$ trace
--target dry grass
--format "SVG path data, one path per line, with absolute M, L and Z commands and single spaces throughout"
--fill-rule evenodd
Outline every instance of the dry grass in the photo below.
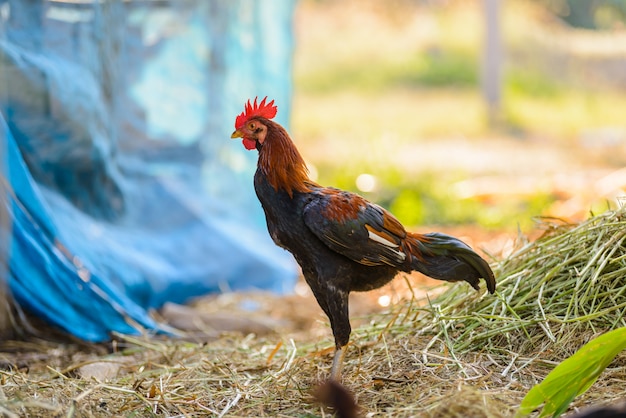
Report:
M 455 336 L 454 349 L 463 351 L 480 349 L 489 343 L 491 351 L 497 351 L 497 347 L 516 346 L 518 352 L 544 351 L 554 345 L 553 353 L 559 358 L 572 354 L 567 343 L 582 343 L 600 332 L 626 325 L 626 217 L 623 210 L 619 212 L 607 212 L 577 225 L 545 221 L 542 226 L 547 229 L 540 239 L 526 244 L 498 266 L 500 272 L 499 289 L 496 298 L 475 296 L 460 286 L 452 289 L 430 306 L 442 328 L 438 335 L 451 334 Z
M 626 210 L 599 215 L 579 225 L 548 225 L 544 236 L 522 247 L 495 267 L 499 281 L 496 297 L 476 292 L 457 284 L 433 301 L 411 300 L 394 305 L 389 312 L 369 316 L 369 322 L 355 330 L 346 360 L 344 381 L 368 416 L 511 417 L 527 391 L 550 371 L 556 363 L 583 345 L 592 336 L 623 325 L 626 295 Z M 326 416 L 330 414 L 314 401 L 312 391 L 329 373 L 332 340 L 298 333 L 296 341 L 285 333 L 268 337 L 225 335 L 210 344 L 118 335 L 110 345 L 59 344 L 41 340 L 26 342 L 3 342 L 0 357 L 0 414 L 7 416 L 290 416 Z M 621 354 L 586 395 L 574 401 L 575 407 L 626 398 L 626 355 Z

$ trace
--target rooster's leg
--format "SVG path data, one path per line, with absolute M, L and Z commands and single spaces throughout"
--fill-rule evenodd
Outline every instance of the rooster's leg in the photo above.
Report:
M 335 342 L 335 352 L 331 370 L 330 379 L 339 382 L 341 381 L 341 374 L 343 362 L 351 331 L 349 319 L 348 299 L 349 291 L 338 288 L 331 284 L 337 280 L 322 280 L 316 277 L 311 278 L 304 275 L 321 308 L 325 312 L 329 319 Z M 323 287 L 319 284 L 327 284 Z
M 336 348 L 334 356 L 331 370 L 330 379 L 341 383 L 341 374 L 343 362 L 345 354 L 347 348 L 347 344 L 342 347 Z
M 335 352 L 332 365 L 330 378 L 341 383 L 341 375 L 343 362 L 349 341 L 351 330 L 349 319 L 348 302 L 348 296 L 349 292 L 331 288 L 327 295 L 328 307 L 328 313 L 335 341 Z

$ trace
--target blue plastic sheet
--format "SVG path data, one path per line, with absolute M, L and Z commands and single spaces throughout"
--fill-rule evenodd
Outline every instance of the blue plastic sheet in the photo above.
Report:
M 0 1 L 0 219 L 0 251 L 8 266 L 0 275 L 21 307 L 76 336 L 89 341 L 108 340 L 111 332 L 164 331 L 147 313 L 169 301 L 179 303 L 204 294 L 227 290 L 259 289 L 290 292 L 298 274 L 291 256 L 273 244 L 266 231 L 263 215 L 251 185 L 257 157 L 229 139 L 235 117 L 248 97 L 271 95 L 280 107 L 279 123 L 288 124 L 291 92 L 292 19 L 295 0 L 251 1 L 109 1 L 90 4 L 58 1 Z

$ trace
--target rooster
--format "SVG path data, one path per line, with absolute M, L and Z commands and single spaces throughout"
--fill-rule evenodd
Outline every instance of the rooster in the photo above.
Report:
M 245 149 L 258 151 L 257 169 L 254 178 L 254 188 L 264 210 L 269 233 L 276 244 L 291 252 L 300 266 L 304 277 L 318 303 L 329 319 L 335 342 L 335 349 L 330 378 L 340 382 L 342 364 L 351 331 L 348 306 L 348 296 L 351 291 L 369 291 L 380 287 L 391 281 L 398 272 L 418 271 L 432 278 L 451 282 L 465 281 L 478 291 L 480 278 L 484 279 L 490 293 L 494 293 L 496 285 L 494 275 L 488 264 L 467 245 L 456 238 L 440 233 L 419 234 L 407 232 L 403 226 L 390 212 L 356 194 L 330 187 L 323 187 L 309 179 L 305 162 L 284 128 L 271 120 L 277 115 L 277 107 L 265 97 L 260 103 L 247 101 L 242 113 L 236 117 L 235 130 L 230 138 L 242 138 Z

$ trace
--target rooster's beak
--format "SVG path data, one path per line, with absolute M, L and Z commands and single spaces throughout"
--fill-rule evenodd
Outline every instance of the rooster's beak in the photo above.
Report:
M 235 130 L 231 135 L 231 139 L 240 138 L 244 137 L 243 136 L 243 133 L 239 130 Z

